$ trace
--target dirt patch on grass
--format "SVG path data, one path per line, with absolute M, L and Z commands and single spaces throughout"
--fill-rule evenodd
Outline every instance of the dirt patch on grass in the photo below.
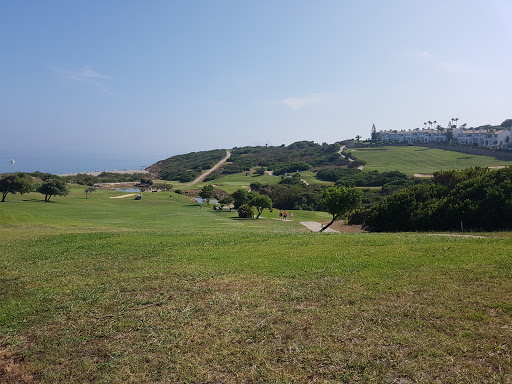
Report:
M 336 231 L 344 233 L 363 233 L 368 232 L 363 229 L 361 225 L 346 225 L 344 220 L 338 220 L 340 221 L 336 221 L 328 228 L 330 228 Z M 322 226 L 327 225 L 330 221 L 331 220 L 326 220 L 321 222 Z
M 421 173 L 416 173 L 415 172 L 414 177 L 421 178 L 430 178 L 434 175 L 431 174 Z
M 6 384 L 16 383 L 17 384 L 33 383 L 37 381 L 32 374 L 25 372 L 23 365 L 23 360 L 21 357 L 14 354 L 4 349 L 0 349 L 0 382 Z

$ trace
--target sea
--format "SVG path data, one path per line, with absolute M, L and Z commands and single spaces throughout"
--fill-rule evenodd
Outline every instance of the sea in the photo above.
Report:
M 33 172 L 38 171 L 46 173 L 63 174 L 104 171 L 135 170 L 143 169 L 159 160 L 147 158 L 142 160 L 138 159 L 134 156 L 85 156 L 75 155 L 63 157 L 58 155 L 51 155 L 39 156 L 32 154 L 21 154 L 9 155 L 3 154 L 0 157 L 0 173 L 23 172 Z

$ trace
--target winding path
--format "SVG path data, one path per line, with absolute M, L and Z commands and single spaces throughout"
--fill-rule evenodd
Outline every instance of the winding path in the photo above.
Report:
M 346 156 L 342 154 L 342 152 L 346 147 L 347 146 L 343 145 L 338 152 L 342 158 L 346 158 Z M 364 169 L 364 165 L 361 165 L 357 167 L 357 169 L 362 170 Z M 348 158 L 349 162 L 353 162 L 354 160 L 355 159 Z
M 217 169 L 229 159 L 231 155 L 231 151 L 230 150 L 226 150 L 226 156 L 216 164 L 210 169 L 203 173 L 199 176 L 193 181 L 191 183 L 187 184 L 187 186 L 191 186 L 198 183 L 202 181 L 213 172 Z

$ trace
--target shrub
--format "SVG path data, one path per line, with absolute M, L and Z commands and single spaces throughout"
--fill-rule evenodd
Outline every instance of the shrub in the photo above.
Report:
M 242 204 L 238 209 L 238 214 L 239 218 L 253 218 L 254 216 L 254 211 L 252 207 L 246 204 Z

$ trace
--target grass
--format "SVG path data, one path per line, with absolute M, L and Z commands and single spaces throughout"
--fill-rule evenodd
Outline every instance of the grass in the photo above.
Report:
M 306 181 L 309 184 L 318 184 L 325 185 L 329 186 L 334 185 L 334 182 L 327 181 L 323 181 L 316 178 L 315 173 L 310 171 L 300 171 L 301 179 Z
M 391 146 L 389 147 L 354 149 L 350 150 L 356 157 L 367 162 L 364 170 L 376 170 L 380 172 L 393 171 L 398 170 L 408 175 L 412 175 L 416 173 L 423 173 L 430 174 L 438 170 L 461 169 L 476 166 L 490 167 L 488 166 L 512 165 L 512 161 L 501 161 L 492 156 L 471 155 L 453 151 L 432 148 L 413 146 Z
M 40 195 L 9 196 L 0 207 L 0 382 L 65 382 L 136 383 L 173 382 L 345 382 L 506 383 L 512 379 L 511 323 L 512 257 L 512 233 L 484 234 L 486 238 L 439 237 L 426 234 L 319 234 L 307 232 L 299 223 L 274 220 L 278 212 L 264 212 L 265 220 L 238 220 L 234 213 L 214 211 L 190 202 L 183 196 L 164 193 L 145 193 L 141 201 L 108 198 L 121 192 L 98 191 L 85 198 L 81 188 L 74 188 L 69 196 L 44 204 Z M 326 213 L 295 211 L 295 220 L 326 220 Z
M 201 186 L 208 184 L 214 184 L 219 186 L 215 188 L 218 188 L 224 190 L 229 193 L 232 193 L 237 190 L 245 186 L 248 186 L 252 183 L 256 183 L 267 184 L 271 185 L 276 184 L 281 180 L 279 176 L 274 176 L 266 174 L 260 176 L 255 174 L 248 175 L 247 177 L 245 172 L 242 173 L 232 174 L 210 181 L 211 182 L 197 184 Z

